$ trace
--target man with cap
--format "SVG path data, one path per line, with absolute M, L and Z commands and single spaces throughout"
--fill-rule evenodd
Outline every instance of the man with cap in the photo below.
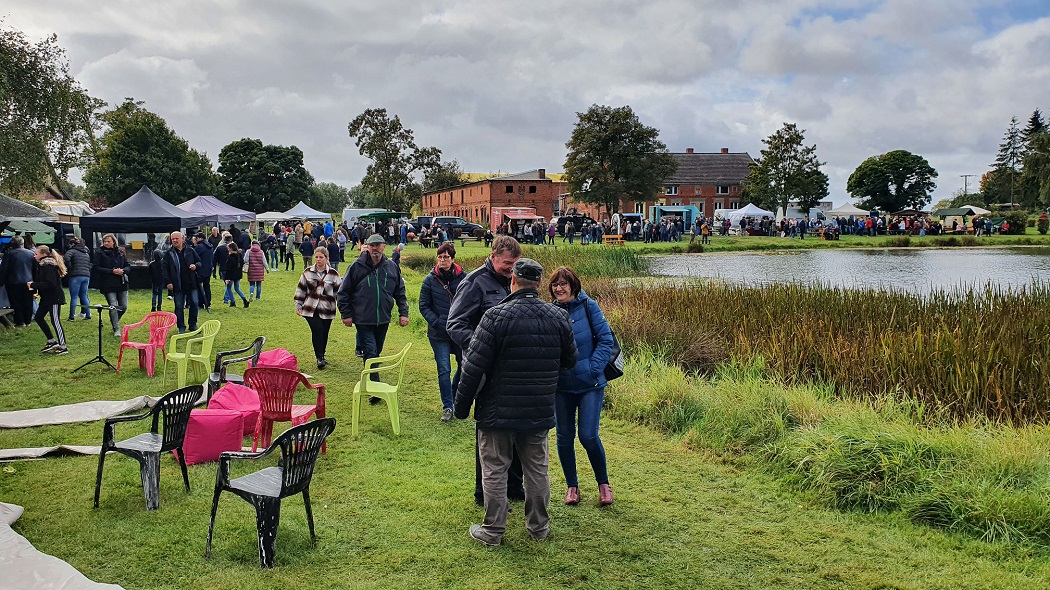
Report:
M 521 246 L 513 236 L 501 235 L 494 239 L 489 256 L 482 266 L 468 274 L 457 289 L 449 311 L 446 327 L 448 335 L 463 352 L 468 349 L 472 336 L 484 313 L 504 300 L 510 293 L 510 283 L 514 265 L 522 256 Z M 510 499 L 524 500 L 520 460 L 514 455 L 508 474 L 507 492 Z M 484 497 L 480 456 L 476 447 L 475 460 L 476 474 L 474 495 L 476 504 L 484 506 Z
M 465 353 L 462 373 L 454 404 L 456 418 L 467 418 L 472 404 L 478 428 L 478 442 L 481 459 L 485 514 L 484 524 L 470 526 L 469 535 L 484 546 L 498 546 L 507 527 L 507 475 L 514 451 L 519 454 L 524 480 L 526 529 L 537 542 L 546 539 L 550 531 L 547 505 L 550 499 L 548 433 L 555 425 L 555 394 L 561 370 L 573 368 L 578 358 L 571 321 L 566 311 L 541 299 L 537 291 L 542 278 L 542 267 L 534 260 L 522 257 L 513 266 L 510 295 L 502 302 L 484 313 Z
M 357 328 L 357 337 L 364 361 L 379 356 L 383 348 L 391 319 L 391 311 L 396 302 L 398 310 L 400 327 L 407 326 L 409 321 L 406 288 L 399 267 L 383 255 L 387 244 L 380 235 L 373 235 L 365 242 L 364 251 L 349 267 L 337 295 L 338 308 L 345 326 Z M 379 381 L 379 375 L 375 373 L 371 374 L 372 381 Z M 379 400 L 373 397 L 373 403 Z

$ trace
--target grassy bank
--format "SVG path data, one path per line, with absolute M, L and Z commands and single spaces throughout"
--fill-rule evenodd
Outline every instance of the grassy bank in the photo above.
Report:
M 744 366 L 724 366 L 712 380 L 693 377 L 642 349 L 628 362 L 625 379 L 608 389 L 612 416 L 645 424 L 681 438 L 690 447 L 715 453 L 734 463 L 760 466 L 822 505 L 869 513 L 898 513 L 919 524 L 926 524 L 989 541 L 1019 542 L 1043 547 L 1050 542 L 1050 429 L 1044 427 L 1010 428 L 977 421 L 954 426 L 929 427 L 915 424 L 910 403 L 883 398 L 867 403 L 837 399 L 826 389 L 811 387 L 788 388 L 772 383 L 762 361 Z

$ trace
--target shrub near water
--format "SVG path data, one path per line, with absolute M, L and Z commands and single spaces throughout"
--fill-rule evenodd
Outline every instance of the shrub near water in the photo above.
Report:
M 606 282 L 590 285 L 589 292 L 599 300 L 628 351 L 643 342 L 656 350 L 671 351 L 663 357 L 678 363 L 688 354 L 694 355 L 684 364 L 691 369 L 712 368 L 730 356 L 742 359 L 765 358 L 773 374 L 790 382 L 829 383 L 836 391 L 874 398 L 889 392 L 912 399 L 931 416 L 962 420 L 975 415 L 1016 423 L 1050 420 L 1050 290 L 1036 285 L 1021 293 L 1010 293 L 991 287 L 981 291 L 939 292 L 924 296 L 892 291 L 856 291 L 817 286 L 781 285 L 755 288 L 715 283 L 686 286 L 624 286 Z
M 561 247 L 557 250 L 544 247 L 523 245 L 523 256 L 531 258 L 540 263 L 547 275 L 556 268 L 563 265 L 572 268 L 582 277 L 623 277 L 634 276 L 644 273 L 648 267 L 643 258 L 636 249 L 593 246 L 577 246 Z M 417 271 L 426 272 L 434 267 L 434 254 L 432 250 L 424 253 L 417 251 L 403 258 L 402 264 Z M 482 266 L 488 253 L 457 256 L 456 262 L 468 271 Z

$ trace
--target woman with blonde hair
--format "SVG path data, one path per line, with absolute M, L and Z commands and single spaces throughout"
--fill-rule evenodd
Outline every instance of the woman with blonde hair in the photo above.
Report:
M 128 278 L 130 271 L 130 266 L 125 255 L 120 249 L 115 235 L 107 232 L 102 239 L 102 246 L 96 254 L 94 271 L 98 279 L 98 288 L 105 297 L 108 304 L 111 308 L 109 312 L 111 326 L 115 337 L 120 338 L 121 334 L 120 320 L 128 306 Z
M 34 252 L 34 257 L 37 262 L 34 271 L 34 280 L 27 284 L 30 289 L 36 290 L 40 298 L 39 306 L 34 318 L 44 334 L 47 341 L 41 353 L 65 354 L 68 352 L 63 328 L 60 321 L 61 306 L 66 303 L 61 279 L 67 272 L 62 258 L 55 255 L 47 245 L 39 245 Z M 54 328 L 54 335 L 45 320 L 45 316 L 50 316 L 51 323 Z

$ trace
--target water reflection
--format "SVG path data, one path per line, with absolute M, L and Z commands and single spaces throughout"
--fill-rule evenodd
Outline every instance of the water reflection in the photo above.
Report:
M 1050 280 L 1050 254 L 1042 248 L 976 249 L 892 249 L 814 250 L 659 256 L 649 259 L 653 273 L 661 276 L 711 278 L 755 285 L 773 283 L 817 283 L 853 289 L 894 289 L 917 293 L 992 285 L 1012 289 Z

